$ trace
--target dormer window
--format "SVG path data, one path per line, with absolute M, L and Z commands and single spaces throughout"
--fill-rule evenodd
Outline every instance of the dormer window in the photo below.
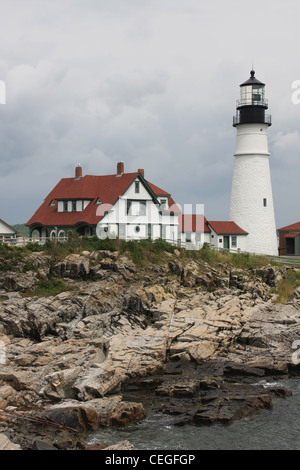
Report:
M 72 201 L 72 212 L 76 212 L 77 208 L 76 201 Z
M 98 197 L 95 203 L 95 205 L 101 205 L 102 203 L 102 202 L 99 197 Z
M 51 200 L 50 205 L 49 203 L 49 207 L 55 207 L 56 205 L 54 200 Z
M 140 191 L 140 182 L 139 181 L 135 181 L 135 193 L 139 193 Z
M 63 201 L 63 211 L 66 212 L 68 211 L 68 201 Z

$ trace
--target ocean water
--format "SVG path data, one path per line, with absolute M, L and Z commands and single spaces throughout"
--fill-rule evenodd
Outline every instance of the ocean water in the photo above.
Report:
M 134 446 L 135 450 L 263 450 L 300 450 L 300 377 L 287 380 L 273 381 L 270 385 L 277 385 L 286 387 L 292 392 L 292 396 L 284 399 L 277 398 L 273 400 L 273 407 L 269 410 L 263 410 L 253 416 L 237 421 L 230 425 L 217 424 L 206 426 L 187 425 L 180 427 L 172 425 L 172 417 L 156 413 L 149 413 L 146 419 L 125 429 L 118 430 L 114 429 L 101 429 L 89 434 L 88 443 L 95 443 L 104 442 L 110 445 L 127 439 Z M 265 381 L 264 386 L 269 386 Z

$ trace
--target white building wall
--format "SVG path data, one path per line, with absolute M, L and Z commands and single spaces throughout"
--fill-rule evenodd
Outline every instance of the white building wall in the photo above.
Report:
M 278 255 L 276 229 L 269 162 L 269 157 L 267 135 L 268 126 L 265 124 L 245 124 L 237 126 L 237 130 L 236 151 L 234 157 L 234 168 L 232 186 L 230 210 L 230 219 L 248 233 L 246 240 L 246 251 L 261 254 Z M 266 199 L 266 206 L 263 204 Z
M 1 221 L 0 222 L 0 234 L 10 236 L 15 236 L 16 234 L 7 224 Z
M 112 238 L 119 236 L 123 238 L 137 239 L 148 238 L 149 230 L 149 225 L 151 225 L 151 239 L 157 239 L 162 237 L 167 240 L 177 240 L 178 232 L 178 215 L 170 216 L 170 214 L 160 214 L 160 207 L 154 204 L 151 196 L 141 183 L 139 184 L 140 192 L 135 194 L 135 184 L 133 183 L 128 189 L 124 195 L 119 198 L 115 205 L 100 205 L 97 209 L 97 216 L 104 216 L 98 224 L 96 229 L 96 233 L 99 238 L 105 238 L 109 236 Z M 138 201 L 145 201 L 145 209 L 144 213 L 140 213 L 138 209 Z M 133 201 L 130 213 L 127 213 L 127 200 Z M 120 225 L 122 226 L 119 232 Z

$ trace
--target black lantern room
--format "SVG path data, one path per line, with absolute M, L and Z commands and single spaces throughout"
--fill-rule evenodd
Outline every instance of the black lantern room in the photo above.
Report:
M 268 109 L 268 103 L 265 97 L 265 84 L 255 78 L 255 73 L 252 69 L 250 73 L 250 78 L 240 85 L 240 98 L 237 102 L 237 112 L 233 119 L 233 125 L 234 127 L 240 124 L 261 123 L 271 125 L 271 116 L 265 114 L 265 110 Z

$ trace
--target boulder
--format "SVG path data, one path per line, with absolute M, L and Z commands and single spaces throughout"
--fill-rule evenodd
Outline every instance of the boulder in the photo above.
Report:
M 12 451 L 21 450 L 21 449 L 20 445 L 16 444 L 15 444 L 9 440 L 7 436 L 3 434 L 0 434 L 0 451 Z

